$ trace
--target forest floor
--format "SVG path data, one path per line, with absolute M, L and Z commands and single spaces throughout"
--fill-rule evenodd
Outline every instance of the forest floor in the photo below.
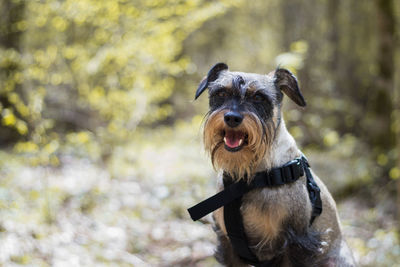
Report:
M 215 174 L 201 146 L 200 131 L 193 131 L 192 125 L 181 124 L 173 129 L 168 128 L 152 133 L 138 133 L 137 140 L 114 149 L 113 154 L 104 165 L 82 158 L 66 155 L 60 156 L 62 164 L 59 168 L 27 166 L 22 157 L 6 151 L 0 152 L 0 266 L 219 266 L 212 256 L 215 245 L 215 238 L 210 224 L 191 221 L 185 209 L 215 193 Z M 374 189 L 372 198 L 364 193 L 351 194 L 338 200 L 339 212 L 347 240 L 360 266 L 400 266 L 400 248 L 395 230 L 396 222 L 393 213 L 393 200 L 387 186 Z M 335 157 L 325 152 L 308 153 L 313 168 L 334 192 L 339 192 L 344 179 L 342 175 L 333 175 L 329 168 L 333 162 L 338 166 L 347 166 L 346 158 L 336 158 L 328 164 L 321 159 Z

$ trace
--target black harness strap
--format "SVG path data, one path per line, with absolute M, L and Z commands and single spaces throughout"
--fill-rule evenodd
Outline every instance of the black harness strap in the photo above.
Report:
M 232 178 L 224 173 L 224 190 L 209 198 L 188 209 L 189 214 L 193 220 L 197 220 L 223 206 L 224 206 L 224 220 L 228 235 L 235 252 L 244 262 L 258 267 L 265 266 L 263 267 L 274 266 L 275 259 L 260 262 L 257 257 L 251 250 L 248 244 L 247 237 L 245 233 L 242 216 L 240 210 L 242 202 L 242 196 L 248 192 L 256 188 L 260 188 L 278 186 L 293 182 L 297 180 L 305 174 L 306 174 L 308 194 L 313 208 L 310 222 L 310 226 L 317 216 L 321 214 L 322 210 L 322 202 L 320 196 L 320 190 L 312 176 L 307 159 L 303 156 L 291 161 L 279 168 L 275 168 L 268 171 L 256 173 L 252 180 L 249 184 L 242 179 L 234 184 Z
M 251 250 L 248 244 L 248 240 L 245 231 L 243 223 L 243 219 L 241 214 L 240 209 L 242 202 L 242 197 L 239 197 L 230 203 L 224 206 L 224 217 L 225 225 L 229 238 L 234 250 L 241 260 L 251 265 L 259 267 L 264 266 L 274 266 L 270 264 L 274 261 L 266 261 L 260 262 L 255 254 Z M 232 184 L 232 179 L 228 176 L 224 176 L 224 184 L 225 188 Z
M 245 233 L 242 216 L 240 211 L 240 207 L 242 203 L 242 197 L 241 197 L 224 206 L 224 222 L 236 222 L 234 223 L 225 223 L 225 225 L 230 241 L 233 246 L 235 251 L 239 256 L 243 260 L 247 262 L 256 263 L 258 262 L 258 259 L 250 249 L 248 245 L 247 237 Z
M 320 195 L 320 189 L 313 178 L 312 173 L 311 175 L 310 165 L 304 155 L 302 158 L 302 164 L 306 174 L 307 182 L 307 187 L 309 195 L 309 198 L 312 205 L 312 212 L 310 221 L 310 225 L 312 224 L 316 217 L 318 217 L 322 212 L 322 201 Z
M 242 196 L 250 190 L 247 186 L 246 182 L 243 180 L 239 180 L 237 183 L 231 184 L 222 191 L 207 199 L 203 201 L 188 209 L 188 211 L 193 221 L 195 221 L 214 211 L 223 206 L 225 206 L 229 203 Z
M 250 185 L 243 179 L 242 179 L 235 183 L 230 183 L 228 186 L 224 185 L 224 190 L 203 201 L 188 209 L 191 218 L 195 221 L 240 197 L 254 188 L 261 188 L 269 186 L 277 186 L 296 181 L 299 177 L 304 176 L 303 165 L 300 157 L 287 163 L 283 166 L 279 168 L 274 168 L 267 172 L 260 172 L 255 174 Z

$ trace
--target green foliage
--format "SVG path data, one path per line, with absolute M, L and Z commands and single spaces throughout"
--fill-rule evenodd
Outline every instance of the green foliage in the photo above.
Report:
M 92 132 L 103 142 L 113 144 L 131 137 L 138 124 L 153 124 L 173 115 L 173 107 L 167 102 L 176 86 L 175 79 L 187 70 L 190 58 L 182 54 L 182 41 L 192 32 L 201 26 L 205 21 L 226 11 L 235 1 L 210 2 L 206 1 L 110 1 L 73 0 L 63 1 L 49 0 L 47 1 L 8 1 L 10 5 L 21 8 L 19 20 L 10 22 L 15 33 L 20 35 L 20 41 L 8 47 L 0 46 L 0 68 L 4 70 L 0 78 L 1 128 L 14 128 L 20 136 L 27 136 L 28 142 L 18 143 L 15 150 L 32 154 L 39 153 L 38 162 L 45 164 L 55 161 L 52 157 L 56 152 L 60 142 L 69 141 L 73 144 L 84 143 L 93 138 Z M 8 29 L 2 29 L 3 36 L 9 34 Z M 66 137 L 60 133 L 71 132 Z

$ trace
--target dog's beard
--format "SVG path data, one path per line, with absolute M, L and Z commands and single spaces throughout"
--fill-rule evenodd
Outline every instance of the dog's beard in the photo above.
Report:
M 257 167 L 268 151 L 274 134 L 273 130 L 274 126 L 262 122 L 252 113 L 246 113 L 242 122 L 238 127 L 232 128 L 228 127 L 224 121 L 224 110 L 212 112 L 205 122 L 204 131 L 204 142 L 205 148 L 210 154 L 213 165 L 215 169 L 221 169 L 227 173 L 236 180 L 241 179 L 251 179 Z M 228 135 L 241 136 L 237 138 L 243 138 L 240 142 L 236 141 L 230 142 L 226 139 Z M 231 143 L 240 144 L 237 148 L 231 148 Z

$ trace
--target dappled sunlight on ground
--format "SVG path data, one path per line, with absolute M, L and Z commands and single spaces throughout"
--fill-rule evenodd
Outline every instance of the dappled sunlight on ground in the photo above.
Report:
M 138 133 L 138 138 L 125 146 L 116 148 L 113 156 L 104 164 L 95 163 L 83 158 L 78 158 L 65 155 L 61 157 L 62 168 L 28 167 L 23 159 L 4 152 L 0 153 L 0 208 L 1 223 L 0 228 L 0 263 L 7 265 L 16 264 L 42 266 L 218 266 L 212 256 L 215 244 L 215 237 L 210 225 L 191 221 L 186 211 L 188 207 L 213 194 L 215 190 L 215 174 L 201 146 L 201 135 L 199 129 L 199 120 L 192 123 L 178 123 L 174 129 L 167 128 L 152 132 Z M 394 232 L 394 217 L 384 215 L 385 208 L 372 210 L 355 196 L 339 202 L 339 211 L 350 246 L 354 249 L 355 255 L 362 266 L 394 266 L 400 251 Z M 318 174 L 321 167 L 316 159 L 315 170 Z

